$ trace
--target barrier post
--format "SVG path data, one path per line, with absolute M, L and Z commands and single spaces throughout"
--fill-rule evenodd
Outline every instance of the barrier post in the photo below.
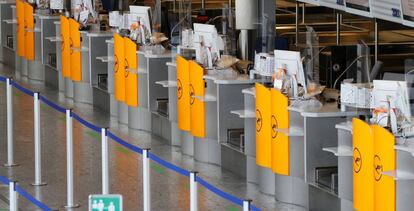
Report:
M 144 211 L 149 211 L 151 210 L 151 206 L 150 185 L 150 164 L 149 153 L 150 149 L 143 149 L 143 201 Z
M 194 171 L 190 172 L 190 211 L 197 211 L 198 209 L 198 193 L 197 182 L 196 177 L 198 172 Z
M 6 81 L 6 92 L 7 106 L 6 104 L 7 110 L 7 163 L 3 166 L 9 167 L 13 167 L 18 165 L 14 163 L 14 159 L 13 134 L 13 100 L 12 91 L 13 93 L 12 84 L 12 78 L 7 78 Z
M 34 183 L 31 184 L 34 186 L 39 186 L 46 185 L 46 183 L 42 182 L 41 163 L 41 131 L 40 110 L 40 102 L 39 97 L 40 99 L 40 93 L 35 91 L 34 96 L 34 139 L 35 159 L 35 179 Z
M 67 108 L 66 113 L 66 139 L 67 165 L 67 203 L 66 208 L 75 208 L 81 206 L 78 204 L 74 204 L 73 197 L 73 123 L 72 110 Z
M 102 159 L 102 194 L 109 194 L 109 164 L 108 145 L 107 128 L 102 128 L 101 131 L 101 139 Z
M 16 185 L 16 182 L 14 181 L 10 181 L 9 184 L 9 207 L 10 211 L 18 211 L 17 197 L 17 193 L 15 189 Z
M 252 200 L 244 200 L 243 203 L 243 211 L 250 211 L 251 209 L 251 204 Z

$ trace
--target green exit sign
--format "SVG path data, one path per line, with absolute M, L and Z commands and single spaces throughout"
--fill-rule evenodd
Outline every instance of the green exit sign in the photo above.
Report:
M 122 211 L 123 209 L 122 204 L 122 195 L 116 194 L 108 194 L 106 195 L 90 195 L 89 198 L 89 211 Z

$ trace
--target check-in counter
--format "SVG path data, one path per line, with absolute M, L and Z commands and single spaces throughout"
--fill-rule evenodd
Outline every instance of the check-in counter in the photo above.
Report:
M 60 68 L 62 75 L 63 80 L 65 97 L 69 99 L 73 99 L 73 82 L 71 79 L 71 57 L 70 30 L 70 25 L 69 20 L 71 19 L 64 17 L 66 16 L 60 16 L 60 34 L 56 34 L 56 37 L 60 37 L 60 41 L 61 47 L 60 49 L 61 53 L 60 61 L 61 65 Z
M 97 96 L 102 91 L 102 87 L 98 87 L 98 81 L 102 76 L 107 74 L 107 64 L 96 58 L 102 57 L 107 55 L 107 46 L 104 42 L 110 37 L 112 37 L 112 33 L 109 32 L 79 31 L 78 23 L 71 18 L 70 25 L 70 37 L 69 41 L 71 45 L 70 52 L 70 57 L 71 79 L 73 82 L 73 100 L 78 103 L 93 104 L 94 90 Z M 109 101 L 102 104 L 103 105 L 109 105 Z
M 85 59 L 88 60 L 88 65 L 87 69 L 89 73 L 90 81 L 90 85 L 93 91 L 93 106 L 101 109 L 101 110 L 109 112 L 110 106 L 109 91 L 108 93 L 107 80 L 108 74 L 107 70 L 108 66 L 107 60 L 108 50 L 107 40 L 113 37 L 113 33 L 109 31 L 90 31 L 86 33 L 86 40 L 82 36 L 82 41 L 89 50 L 86 58 Z
M 8 1 L 0 1 L 0 28 L 1 42 L 0 61 L 4 64 L 14 69 L 15 63 L 15 34 L 16 28 L 15 11 L 15 7 L 14 2 Z
M 129 128 L 147 131 L 151 131 L 155 134 L 165 139 L 169 140 L 171 135 L 171 130 L 168 117 L 160 108 L 160 104 L 164 103 L 168 98 L 168 90 L 156 83 L 156 82 L 168 80 L 168 69 L 165 62 L 171 61 L 171 51 L 153 52 L 151 48 L 153 47 L 139 47 L 136 55 L 137 59 L 137 64 L 138 96 L 138 107 L 129 106 L 128 111 L 128 124 Z
M 177 55 L 176 60 L 176 75 L 177 93 L 176 91 L 177 99 L 177 125 L 179 130 L 180 130 L 181 150 L 184 155 L 194 156 L 194 138 L 191 132 L 191 119 L 190 96 L 190 91 L 189 87 L 190 83 L 190 76 L 189 72 L 190 70 L 189 61 L 182 57 Z
M 340 210 L 345 211 L 349 210 L 349 211 L 353 210 L 353 148 L 352 121 L 347 121 L 345 122 L 339 123 L 335 126 L 337 130 L 338 140 L 337 145 L 326 146 L 322 148 L 325 152 L 334 154 L 338 160 L 338 185 L 337 194 L 340 201 Z
M 382 176 L 390 177 L 395 181 L 396 187 L 396 210 L 400 211 L 401 210 L 407 211 L 413 209 L 414 205 L 414 200 L 412 200 L 414 197 L 414 138 L 403 139 L 405 138 L 397 138 L 394 148 L 396 151 L 396 171 L 384 171 Z
M 338 132 L 338 143 L 337 147 L 327 147 L 322 150 L 333 153 L 338 159 L 338 197 L 341 201 L 340 210 L 344 211 L 353 210 L 411 210 L 414 205 L 412 199 L 414 195 L 414 187 L 413 154 L 414 150 L 412 140 L 400 137 L 396 138 L 387 130 L 377 125 L 370 125 L 365 122 L 355 118 L 352 122 L 346 122 L 336 125 Z
M 161 86 L 167 89 L 168 89 L 168 116 L 170 127 L 171 135 L 169 139 L 166 140 L 170 142 L 168 143 L 173 146 L 177 146 L 181 147 L 181 133 L 179 129 L 178 128 L 178 119 L 177 104 L 178 100 L 177 93 L 177 64 L 175 60 L 173 59 L 175 61 L 171 62 L 167 62 L 166 64 L 168 68 L 168 80 L 164 81 L 157 81 L 156 83 Z
M 20 74 L 23 78 L 27 78 L 28 76 L 27 64 L 25 48 L 25 17 L 24 12 L 25 14 L 25 4 L 23 1 L 19 0 L 17 1 L 16 2 L 15 8 L 16 18 L 16 31 L 15 29 L 16 35 L 15 34 L 16 40 L 16 45 L 15 50 L 16 48 L 15 61 L 15 68 L 19 70 L 21 74 Z
M 107 45 L 107 56 L 98 57 L 96 58 L 102 62 L 107 64 L 107 89 L 109 104 L 109 108 L 105 108 L 109 110 L 110 114 L 113 118 L 118 116 L 118 104 L 115 98 L 115 90 L 114 85 L 115 87 L 114 62 L 114 39 L 112 38 L 105 41 Z
M 207 162 L 217 164 L 230 171 L 242 177 L 246 177 L 246 157 L 243 139 L 249 141 L 245 138 L 239 136 L 233 137 L 232 133 L 240 134 L 236 131 L 244 132 L 245 123 L 239 119 L 243 116 L 239 111 L 244 109 L 244 97 L 241 90 L 251 87 L 257 80 L 249 79 L 248 75 L 241 75 L 233 71 L 225 70 L 210 70 L 208 75 L 203 76 L 206 82 L 206 89 L 204 99 L 206 103 L 205 116 L 206 114 L 206 134 L 212 134 L 205 140 L 195 140 L 195 156 L 204 157 L 208 158 Z M 229 140 L 234 138 L 239 141 L 237 146 Z M 208 147 L 208 151 L 202 149 Z
M 333 167 L 337 165 L 338 160 L 335 155 L 328 153 L 323 153 L 321 146 L 331 146 L 337 143 L 337 135 L 335 125 L 343 121 L 348 117 L 353 117 L 359 115 L 358 111 L 349 111 L 343 112 L 339 110 L 336 103 L 324 104 L 321 108 L 300 108 L 289 106 L 289 129 L 284 134 L 289 137 L 290 158 L 289 167 L 290 171 L 288 175 L 275 175 L 275 198 L 285 202 L 297 204 L 310 208 L 318 210 L 326 209 L 321 204 L 313 203 L 318 201 L 318 197 L 322 197 L 328 200 L 333 206 L 337 205 L 337 198 L 330 194 L 325 194 L 326 192 L 320 188 L 316 181 L 317 172 L 321 169 Z
M 62 45 L 61 24 L 60 20 L 58 21 L 54 21 L 55 33 L 55 34 L 49 37 L 45 37 L 49 42 L 54 43 L 55 43 L 56 63 L 56 68 L 58 76 L 57 75 L 58 80 L 57 80 L 59 91 L 60 92 L 65 93 L 65 78 L 63 77 L 62 70 Z
M 38 42 L 41 50 L 41 61 L 44 66 L 44 79 L 46 84 L 58 88 L 59 86 L 59 78 L 57 61 L 56 57 L 57 52 L 56 46 L 57 42 L 56 37 L 56 33 L 55 20 L 59 20 L 59 16 L 55 15 L 42 15 L 40 14 L 36 16 L 36 20 L 40 20 L 40 42 Z
M 25 4 L 25 23 L 26 25 L 24 33 L 25 35 L 25 47 L 27 64 L 28 65 L 24 67 L 27 68 L 28 78 L 32 80 L 42 81 L 43 82 L 45 78 L 45 68 L 42 62 L 42 51 L 41 20 L 39 15 L 33 13 L 34 9 L 30 4 Z

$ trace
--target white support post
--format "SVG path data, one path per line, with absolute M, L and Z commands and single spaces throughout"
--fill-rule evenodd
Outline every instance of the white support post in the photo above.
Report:
M 143 149 L 143 204 L 144 208 L 143 211 L 149 211 L 151 210 L 151 206 L 150 186 L 150 170 L 149 153 L 150 149 Z
M 108 145 L 107 128 L 102 128 L 101 131 L 101 139 L 102 159 L 102 194 L 109 194 L 109 160 L 108 149 Z
M 41 131 L 40 110 L 40 93 L 36 92 L 34 94 L 34 143 L 35 163 L 35 179 L 34 183 L 31 184 L 34 186 L 39 186 L 46 185 L 46 183 L 42 182 L 42 177 L 41 168 L 42 170 L 41 163 Z
M 197 211 L 198 209 L 198 193 L 197 182 L 196 177 L 198 172 L 192 171 L 194 172 L 190 172 L 190 211 Z
M 18 211 L 17 194 L 16 189 L 15 191 L 16 182 L 12 181 L 10 181 L 9 184 L 9 207 L 10 211 Z
M 250 211 L 251 209 L 250 204 L 251 206 L 251 200 L 244 200 L 243 203 L 243 211 Z
M 6 86 L 7 112 L 7 163 L 3 166 L 9 167 L 13 167 L 18 165 L 14 163 L 14 157 L 13 136 L 13 98 L 12 93 L 13 95 L 12 83 L 12 79 L 7 77 L 6 82 Z
M 73 138 L 73 123 L 72 110 L 67 108 L 66 113 L 66 138 L 67 144 L 66 142 L 67 162 L 67 205 L 65 206 L 67 209 L 79 207 L 79 205 L 78 204 L 74 204 L 73 195 L 74 195 L 73 190 Z

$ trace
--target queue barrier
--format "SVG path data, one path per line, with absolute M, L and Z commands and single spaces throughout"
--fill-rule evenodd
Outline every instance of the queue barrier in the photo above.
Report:
M 4 185 L 8 186 L 11 184 L 9 183 L 14 183 L 13 191 L 14 191 L 21 195 L 22 196 L 34 205 L 41 209 L 45 211 L 52 211 L 52 209 L 38 200 L 26 191 L 20 186 L 14 182 L 3 176 L 0 176 L 0 183 L 4 184 Z M 10 204 L 12 204 L 11 202 Z
M 153 161 L 166 168 L 184 176 L 190 178 L 193 173 L 169 162 L 164 160 L 156 155 L 152 153 L 147 149 L 143 149 L 139 147 L 129 143 L 120 138 L 110 131 L 106 129 L 106 136 L 117 143 L 126 148 L 132 151 L 141 155 L 147 153 L 148 158 Z M 245 211 L 249 210 L 254 211 L 260 211 L 259 208 L 250 203 L 250 200 L 244 200 L 223 191 L 213 185 L 209 183 L 205 180 L 198 176 L 194 176 L 194 180 L 207 189 L 218 196 L 226 200 L 242 207 Z M 27 199 L 33 204 L 43 210 L 52 210 L 25 191 L 19 186 L 16 183 L 15 189 L 18 193 Z M 90 129 L 96 132 L 100 133 L 103 128 L 96 126 L 88 121 L 82 118 L 77 114 L 70 109 L 70 116 L 81 124 Z M 20 91 L 28 95 L 33 97 L 35 92 L 32 91 L 22 86 L 10 79 L 2 76 L 0 76 L 0 82 L 6 82 L 9 80 L 11 80 L 11 85 Z M 51 108 L 61 113 L 65 114 L 68 110 L 57 104 L 40 95 L 39 99 Z M 1 182 L 7 185 L 11 181 L 4 177 L 0 176 L 0 182 Z

